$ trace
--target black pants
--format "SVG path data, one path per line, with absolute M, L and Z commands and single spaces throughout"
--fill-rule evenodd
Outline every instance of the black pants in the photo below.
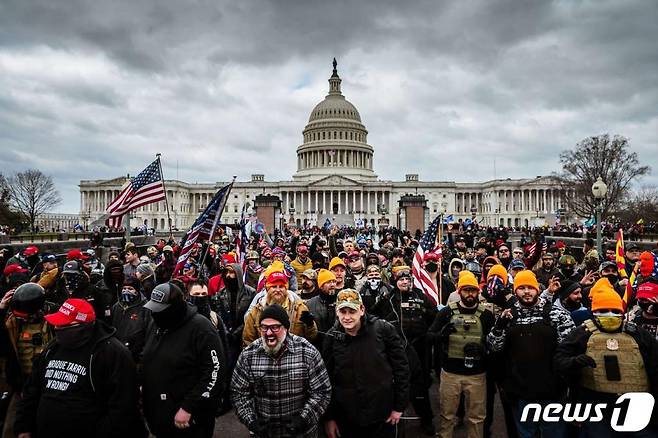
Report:
M 419 339 L 407 346 L 406 351 L 409 364 L 411 377 L 410 386 L 410 400 L 415 412 L 420 417 L 422 422 L 431 422 L 433 417 L 429 394 L 429 388 L 431 384 L 430 367 L 430 349 L 426 345 L 424 340 Z
M 346 420 L 336 420 L 341 438 L 364 438 L 368 437 L 387 438 L 396 438 L 397 426 L 392 426 L 382 421 L 381 423 L 377 423 L 365 426 L 361 426 Z
M 202 417 L 193 419 L 193 423 L 189 428 L 183 429 L 177 429 L 174 427 L 170 430 L 156 435 L 156 438 L 212 438 L 214 434 L 215 422 L 215 418 L 211 416 L 212 417 Z

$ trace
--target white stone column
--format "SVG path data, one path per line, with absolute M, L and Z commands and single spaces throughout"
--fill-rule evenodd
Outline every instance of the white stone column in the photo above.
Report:
M 362 215 L 365 210 L 364 211 L 363 205 L 364 197 L 363 192 L 363 188 L 361 188 L 360 193 L 360 200 L 359 211 L 363 212 L 359 214 L 361 214 Z
M 328 210 L 332 216 L 333 214 L 333 205 L 334 201 L 333 194 L 333 190 L 331 190 L 330 193 L 330 201 L 329 210 Z

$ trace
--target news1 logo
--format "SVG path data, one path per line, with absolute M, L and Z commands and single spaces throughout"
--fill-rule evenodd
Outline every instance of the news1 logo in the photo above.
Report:
M 562 420 L 569 422 L 599 422 L 604 420 L 604 410 L 608 408 L 607 403 L 551 403 L 544 406 L 537 403 L 529 403 L 524 407 L 521 417 L 521 422 L 533 421 L 556 422 Z M 642 430 L 649 424 L 655 401 L 653 395 L 643 392 L 630 392 L 620 396 L 612 407 L 611 428 L 618 432 L 637 432 Z

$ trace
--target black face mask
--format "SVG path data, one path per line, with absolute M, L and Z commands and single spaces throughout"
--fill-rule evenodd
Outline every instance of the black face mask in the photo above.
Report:
M 86 324 L 79 324 L 55 330 L 55 337 L 58 344 L 67 349 L 75 349 L 83 346 L 92 338 L 94 331 L 94 323 L 88 323 Z
M 438 271 L 438 264 L 436 263 L 427 263 L 425 266 L 425 270 L 428 272 L 433 273 Z
M 176 301 L 170 305 L 167 309 L 159 312 L 152 312 L 152 318 L 157 326 L 162 329 L 169 329 L 174 327 L 182 321 L 185 315 L 187 308 L 187 303 L 182 300 L 180 301 Z
M 645 312 L 653 316 L 654 316 L 658 313 L 658 309 L 656 305 L 654 303 L 641 301 L 643 302 L 638 302 L 638 306 Z
M 574 268 L 570 267 L 563 267 L 561 270 L 563 274 L 564 274 L 566 278 L 570 278 L 574 273 Z
M 190 296 L 188 300 L 189 303 L 197 307 L 198 313 L 207 317 L 209 317 L 211 312 L 209 297 L 207 296 Z
M 610 283 L 610 284 L 614 286 L 619 280 L 619 276 L 617 275 L 612 274 L 608 275 L 605 275 L 604 278 L 607 278 Z
M 229 290 L 235 291 L 236 290 L 238 285 L 238 281 L 237 278 L 232 278 L 227 276 L 227 277 L 224 278 L 224 281 Z

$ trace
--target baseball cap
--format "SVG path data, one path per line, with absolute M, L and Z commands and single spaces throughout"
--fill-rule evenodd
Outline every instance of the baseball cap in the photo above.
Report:
M 18 264 L 9 264 L 11 265 L 6 265 L 3 271 L 4 276 L 7 277 L 10 275 L 17 273 L 24 274 L 28 272 L 28 269 L 25 268 Z
M 23 254 L 27 257 L 29 257 L 38 254 L 39 250 L 38 247 L 34 246 L 28 246 L 23 250 Z
M 282 272 L 281 272 L 276 271 L 269 274 L 266 280 L 266 286 L 268 287 L 271 285 L 283 285 L 287 287 L 288 285 L 288 277 Z
M 423 261 L 437 261 L 437 263 L 440 259 L 440 255 L 435 252 L 426 252 L 423 257 Z
M 67 273 L 71 273 L 76 274 L 80 273 L 80 267 L 78 262 L 74 260 L 69 260 L 71 261 L 66 262 L 63 267 L 62 269 L 62 273 L 66 274 Z
M 173 250 L 172 246 L 168 245 L 165 245 L 163 248 L 163 252 L 164 252 L 168 251 L 173 252 Z
M 360 294 L 356 290 L 352 289 L 342 289 L 338 294 L 336 300 L 336 310 L 339 310 L 343 308 L 350 308 L 355 310 L 359 310 L 363 304 Z
M 519 269 L 523 270 L 526 269 L 525 263 L 522 260 L 516 259 L 510 263 L 509 268 L 508 270 Z
M 74 250 L 70 250 L 67 254 L 67 260 L 85 260 L 89 257 L 87 255 L 83 253 L 80 249 L 72 249 Z
M 42 253 L 41 260 L 43 262 L 56 262 L 56 256 L 50 253 L 44 253 L 43 255 Z
M 150 299 L 144 306 L 146 308 L 156 313 L 164 310 L 170 307 L 172 299 L 172 294 L 179 293 L 182 297 L 182 293 L 178 287 L 171 283 L 164 283 L 155 287 L 152 292 Z
M 316 280 L 317 278 L 317 272 L 313 269 L 307 269 L 300 275 L 309 279 L 310 280 Z
M 70 298 L 64 302 L 57 312 L 44 316 L 47 322 L 56 327 L 64 326 L 72 324 L 73 322 L 88 323 L 95 321 L 96 317 L 93 307 L 90 303 L 83 299 Z

